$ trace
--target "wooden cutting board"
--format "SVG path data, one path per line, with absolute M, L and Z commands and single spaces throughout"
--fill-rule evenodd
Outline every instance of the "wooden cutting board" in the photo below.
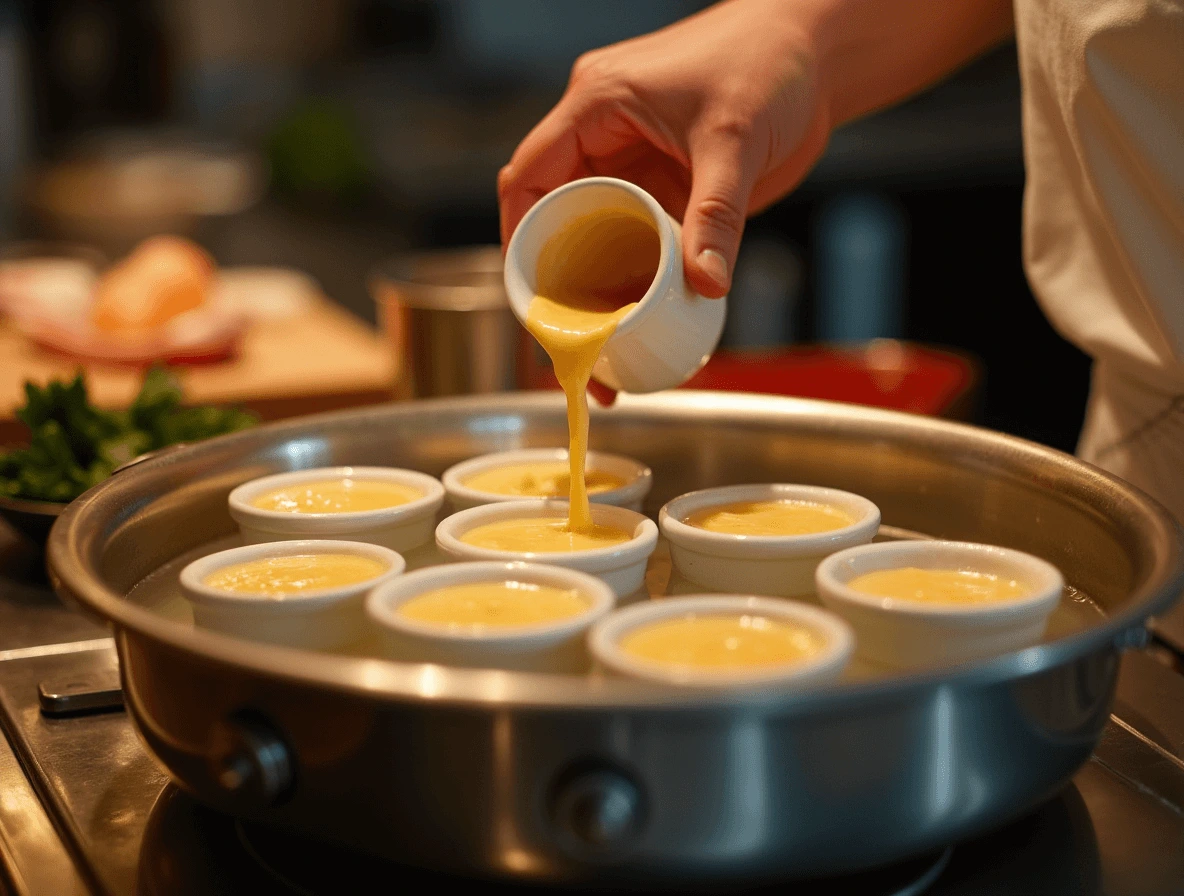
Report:
M 281 321 L 254 323 L 245 334 L 239 356 L 230 361 L 180 368 L 187 404 L 234 404 L 251 408 L 266 420 L 389 400 L 394 376 L 393 358 L 385 340 L 374 329 L 325 298 L 317 300 L 307 312 Z M 54 378 L 71 378 L 80 364 L 76 360 L 50 354 L 33 345 L 7 323 L 0 320 L 0 444 L 16 440 L 20 431 L 13 414 L 24 402 L 23 386 L 26 379 L 42 384 Z M 128 406 L 138 391 L 142 372 L 133 368 L 90 364 L 84 365 L 91 400 L 101 406 L 114 408 Z

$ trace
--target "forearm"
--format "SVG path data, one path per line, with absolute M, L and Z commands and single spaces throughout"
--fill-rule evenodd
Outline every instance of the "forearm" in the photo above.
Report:
M 820 88 L 829 108 L 830 126 L 835 127 L 876 109 L 896 103 L 933 84 L 1014 33 L 1014 24 L 1011 0 L 788 0 L 816 52 Z

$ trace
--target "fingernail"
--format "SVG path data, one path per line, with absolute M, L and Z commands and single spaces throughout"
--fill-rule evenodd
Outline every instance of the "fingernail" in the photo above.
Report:
M 723 255 L 712 249 L 703 249 L 697 257 L 697 262 L 705 273 L 716 283 L 722 287 L 726 287 L 728 283 L 728 265 Z

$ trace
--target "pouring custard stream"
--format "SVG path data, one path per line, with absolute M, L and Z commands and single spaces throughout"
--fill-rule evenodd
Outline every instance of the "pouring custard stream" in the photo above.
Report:
M 636 212 L 624 209 L 607 209 L 579 218 L 549 240 L 540 253 L 537 271 L 537 294 L 530 304 L 525 325 L 550 356 L 558 380 L 566 395 L 569 436 L 570 489 L 568 529 L 587 533 L 595 528 L 592 523 L 585 476 L 589 421 L 586 389 L 600 352 L 621 321 L 643 297 L 655 278 L 661 255 L 660 238 L 652 223 Z

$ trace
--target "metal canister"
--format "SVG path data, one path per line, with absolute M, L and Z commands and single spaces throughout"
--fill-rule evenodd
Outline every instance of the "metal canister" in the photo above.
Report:
M 378 266 L 371 276 L 370 288 L 377 305 L 379 322 L 394 352 L 397 374 L 395 393 L 400 399 L 501 392 L 517 388 L 526 338 L 509 305 L 503 282 L 503 261 L 497 246 L 478 247 L 398 256 Z

